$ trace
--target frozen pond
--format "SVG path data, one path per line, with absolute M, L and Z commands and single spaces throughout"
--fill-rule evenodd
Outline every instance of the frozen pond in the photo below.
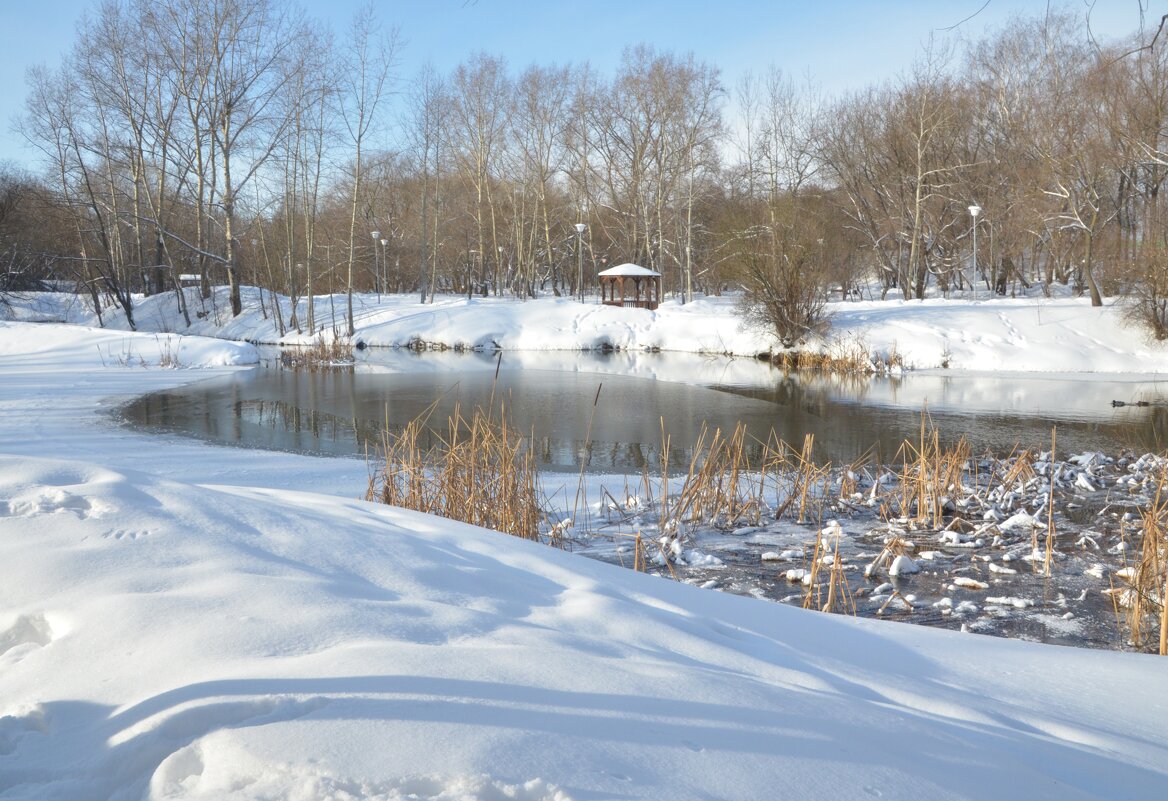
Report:
M 399 429 L 437 402 L 433 420 L 444 422 L 458 404 L 463 410 L 504 404 L 516 428 L 528 435 L 544 469 L 575 473 L 583 461 L 590 472 L 633 472 L 661 468 L 663 432 L 669 437 L 669 465 L 684 466 L 702 427 L 731 431 L 740 420 L 754 437 L 765 439 L 772 430 L 784 441 L 800 446 L 806 433 L 814 435 L 816 460 L 847 463 L 873 448 L 877 460 L 893 460 L 904 438 L 915 439 L 923 409 L 946 441 L 965 435 L 977 453 L 989 449 L 999 453 L 1050 442 L 1051 426 L 1057 426 L 1060 451 L 1162 450 L 1168 437 L 1168 408 L 1111 406 L 1111 401 L 1157 398 L 1160 386 L 1150 381 L 1089 378 L 1047 378 L 910 373 L 902 377 L 789 376 L 761 361 L 677 354 L 507 353 L 499 366 L 492 355 L 443 353 L 417 355 L 406 351 L 365 351 L 356 368 L 312 373 L 263 368 L 140 398 L 121 411 L 133 426 L 184 434 L 233 445 L 333 455 L 364 455 L 386 429 Z

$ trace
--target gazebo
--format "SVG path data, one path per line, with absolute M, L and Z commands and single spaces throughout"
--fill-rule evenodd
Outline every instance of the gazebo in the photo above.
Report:
M 658 307 L 661 297 L 661 273 L 630 263 L 624 263 L 599 272 L 602 304 L 607 305 L 641 308 L 654 310 Z

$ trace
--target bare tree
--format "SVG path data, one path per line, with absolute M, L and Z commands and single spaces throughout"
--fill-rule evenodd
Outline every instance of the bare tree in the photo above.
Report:
M 1098 77 L 1098 61 L 1086 46 L 1061 35 L 1065 30 L 1052 24 L 1045 28 L 1048 82 L 1044 94 L 1047 103 L 1035 141 L 1037 150 L 1046 166 L 1048 176 L 1043 189 L 1050 202 L 1048 218 L 1056 227 L 1075 233 L 1082 243 L 1078 273 L 1090 296 L 1093 306 L 1102 306 L 1102 294 L 1097 276 L 1095 245 L 1103 230 L 1116 219 L 1114 181 L 1119 177 L 1105 141 L 1099 103 L 1102 95 L 1089 90 L 1088 84 Z
M 352 172 L 349 223 L 347 273 L 346 283 L 348 335 L 354 335 L 353 289 L 356 252 L 356 224 L 361 200 L 363 157 L 368 138 L 391 88 L 390 80 L 397 49 L 397 30 L 384 33 L 376 19 L 372 4 L 368 2 L 353 18 L 340 71 L 341 79 L 339 97 L 341 116 L 352 150 Z
M 568 117 L 572 88 L 570 71 L 566 68 L 554 69 L 531 67 L 520 76 L 517 86 L 516 111 L 512 118 L 512 133 L 517 145 L 517 157 L 514 172 L 522 181 L 519 191 L 523 204 L 515 203 L 512 212 L 516 219 L 515 246 L 521 258 L 521 291 L 524 296 L 534 296 L 535 259 L 540 258 L 546 264 L 552 263 L 555 249 L 552 216 L 559 211 L 555 207 L 559 192 L 556 183 L 565 170 Z M 538 231 L 541 244 L 538 251 L 530 246 L 525 249 L 522 234 L 523 214 L 531 214 L 531 232 Z
M 454 91 L 452 108 L 454 152 L 458 160 L 460 173 L 473 195 L 473 215 L 480 290 L 485 296 L 492 284 L 498 292 L 498 281 L 488 281 L 487 264 L 494 261 L 497 280 L 499 235 L 494 198 L 492 191 L 504 140 L 511 99 L 511 88 L 504 62 L 499 58 L 480 53 L 455 69 L 451 84 Z M 467 293 L 471 295 L 474 279 L 467 281 Z
M 709 146 L 722 134 L 720 101 L 723 92 L 716 68 L 696 61 L 693 56 L 679 57 L 642 45 L 625 51 L 618 75 L 597 106 L 591 131 L 598 156 L 596 202 L 607 211 L 607 229 L 627 258 L 664 272 L 667 263 L 677 268 L 678 282 L 684 293 L 686 272 L 685 251 L 692 226 L 686 210 L 692 210 L 692 195 L 687 199 L 686 191 L 697 186 L 695 179 L 699 166 L 710 165 L 714 152 Z M 682 232 L 681 240 L 673 232 Z
M 80 258 L 79 284 L 88 290 L 100 320 L 103 292 L 112 297 L 121 308 L 131 329 L 135 328 L 132 289 L 129 283 L 119 216 L 123 199 L 116 178 L 109 110 L 100 105 L 101 94 L 88 82 L 76 82 L 71 76 L 86 74 L 67 59 L 61 70 L 54 74 L 42 69 L 32 70 L 28 76 L 31 88 L 24 127 L 25 134 L 50 157 L 61 190 L 63 204 L 70 212 Z
M 416 164 L 420 169 L 420 186 L 422 201 L 420 207 L 418 256 L 420 302 L 433 301 L 437 286 L 437 256 L 441 217 L 441 157 L 447 134 L 446 121 L 449 115 L 449 104 L 445 85 L 431 65 L 426 65 L 414 81 L 408 101 L 407 136 Z

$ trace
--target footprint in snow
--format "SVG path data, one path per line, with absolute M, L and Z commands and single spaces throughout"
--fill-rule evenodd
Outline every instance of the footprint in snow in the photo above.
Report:
M 152 532 L 148 530 L 134 530 L 112 529 L 102 533 L 103 539 L 128 540 L 132 541 L 149 536 Z

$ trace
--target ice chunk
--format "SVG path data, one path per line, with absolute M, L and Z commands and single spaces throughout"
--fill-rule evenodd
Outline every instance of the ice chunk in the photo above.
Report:
M 999 524 L 999 528 L 1003 530 L 1011 530 L 1019 528 L 1034 527 L 1040 527 L 1041 523 L 1034 517 L 1024 512 L 1018 512 Z
M 1035 606 L 1034 600 L 1008 596 L 1003 596 L 1001 597 L 987 597 L 985 600 L 987 604 L 995 604 L 1003 606 L 1011 606 L 1018 609 L 1023 609 Z
M 894 576 L 913 574 L 919 572 L 919 568 L 911 558 L 905 555 L 899 555 L 893 561 L 889 569 L 889 575 Z
M 723 561 L 720 558 L 696 549 L 692 549 L 684 553 L 683 559 L 686 565 L 693 567 L 718 567 L 723 565 Z
M 1090 576 L 1099 579 L 1103 579 L 1109 574 L 1109 567 L 1101 563 L 1095 563 L 1090 567 L 1083 571 L 1084 575 Z
M 962 541 L 960 534 L 955 531 L 945 531 L 940 534 L 939 540 L 941 544 L 954 545 L 959 545 Z

